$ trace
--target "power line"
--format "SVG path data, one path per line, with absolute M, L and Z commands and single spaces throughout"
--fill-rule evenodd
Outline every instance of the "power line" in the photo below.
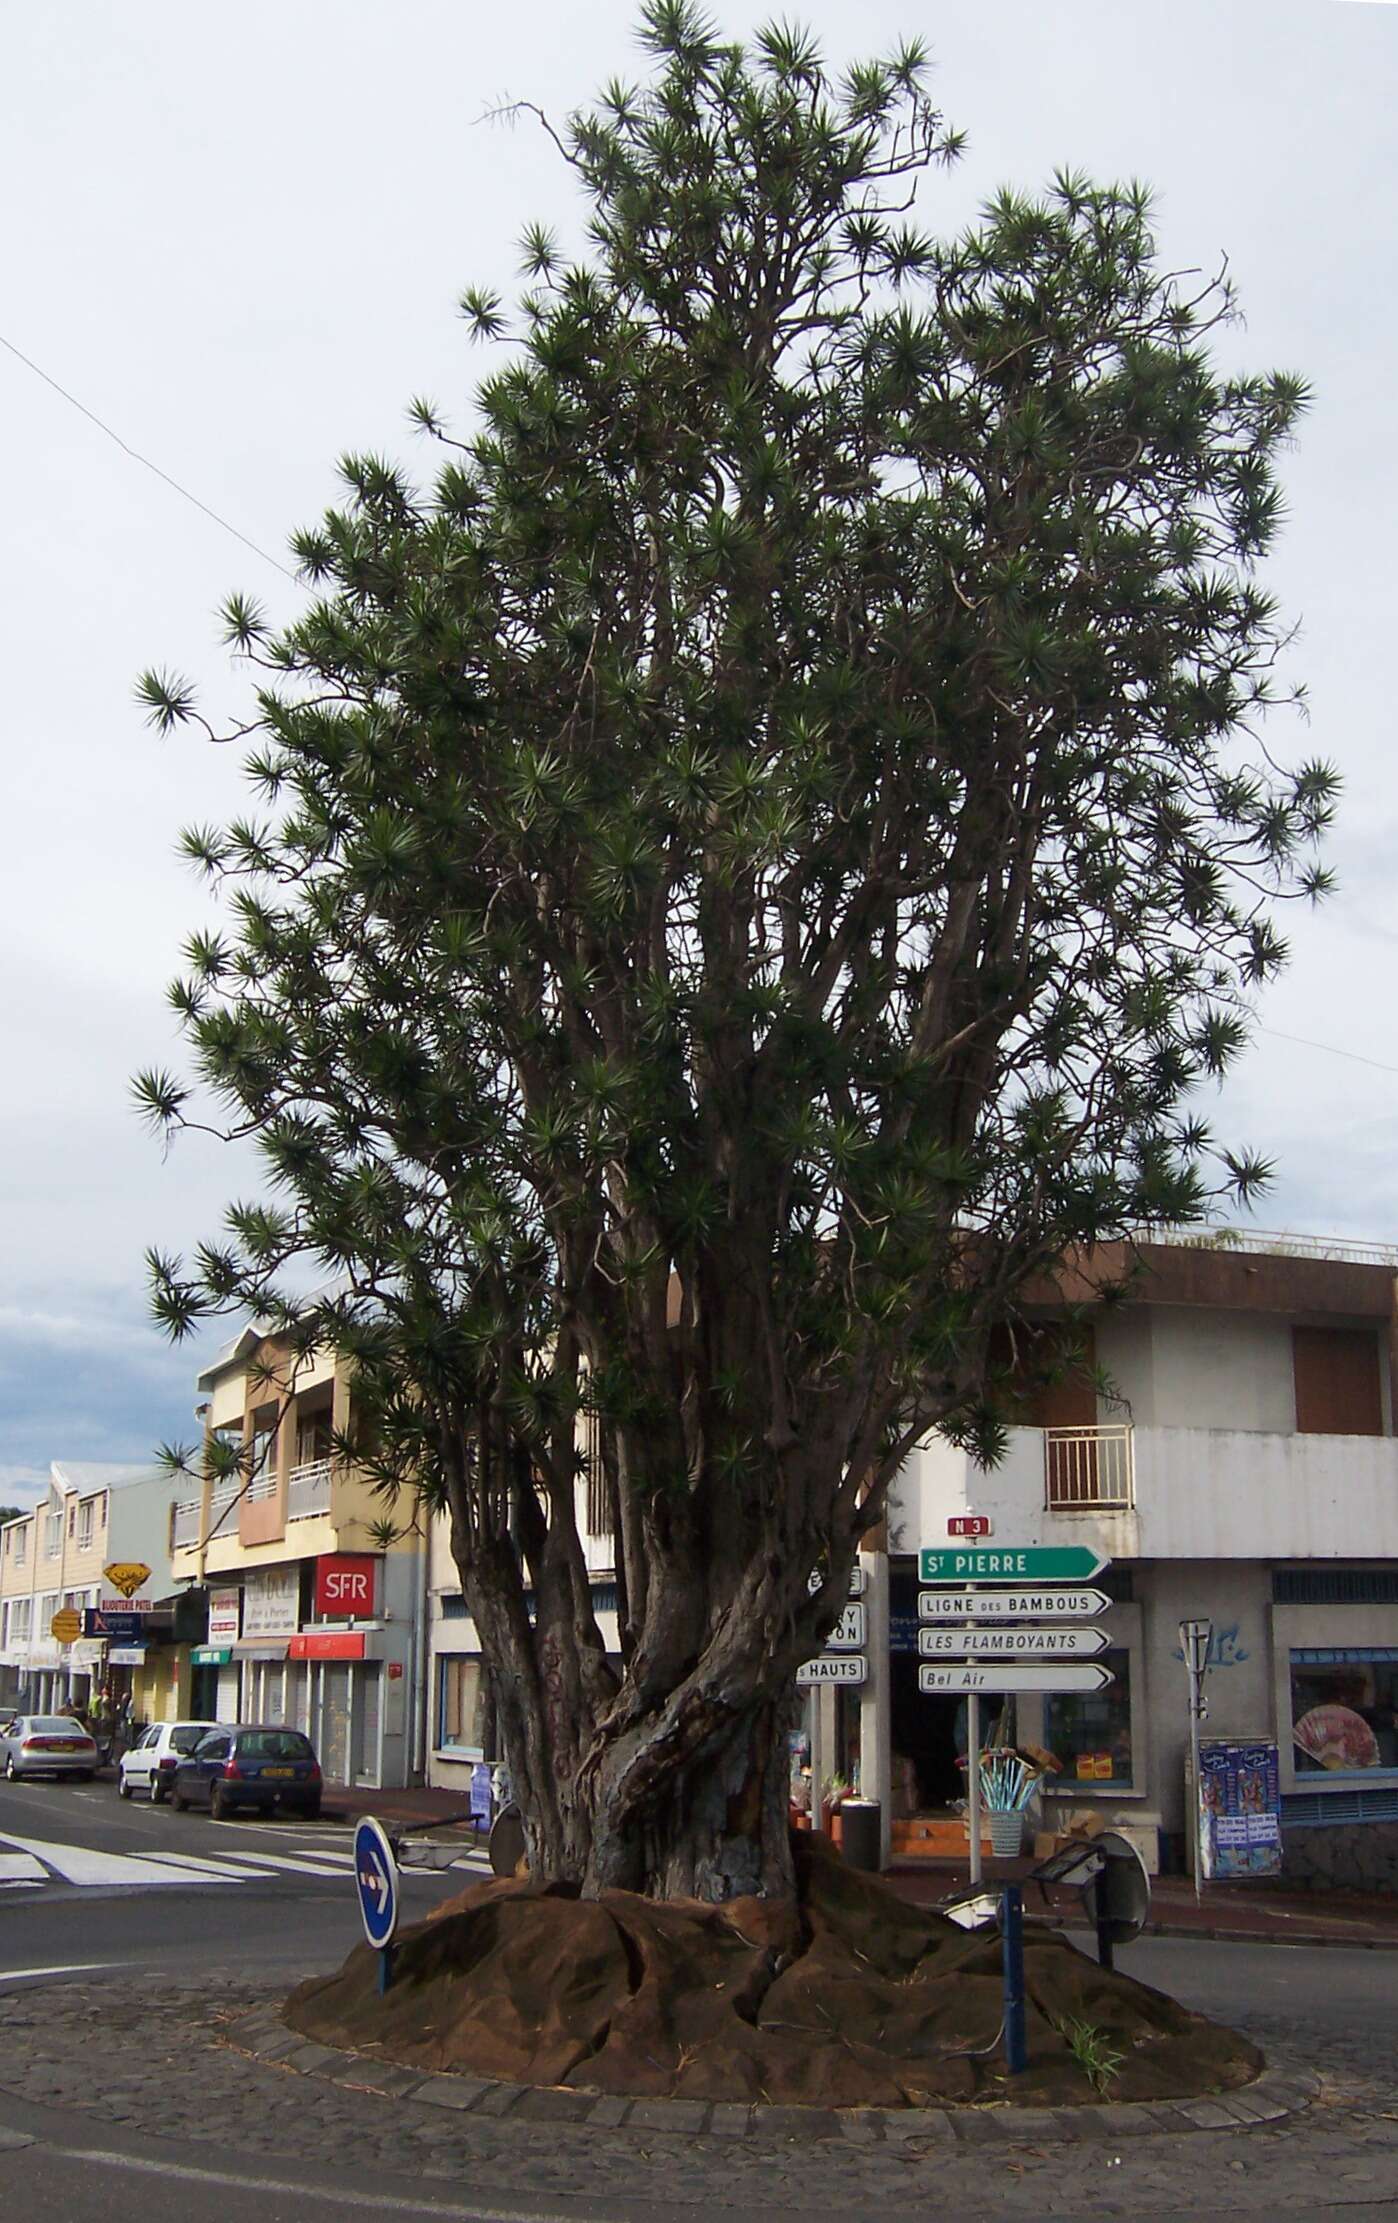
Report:
M 11 341 L 0 332 L 0 344 L 99 429 L 130 457 L 145 467 L 209 518 L 289 579 L 296 581 L 296 574 L 194 494 L 148 457 L 136 450 L 108 424 Z
M 1267 1026 L 1260 1026 L 1259 1031 L 1285 1041 L 1365 1065 L 1390 1074 L 1398 1074 L 1398 1066 L 1380 1061 L 1364 1055 L 1295 1035 Z

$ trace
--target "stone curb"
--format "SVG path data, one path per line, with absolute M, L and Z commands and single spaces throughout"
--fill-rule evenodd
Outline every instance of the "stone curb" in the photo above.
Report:
M 918 2142 L 973 2146 L 1014 2143 L 1028 2138 L 1102 2142 L 1162 2133 L 1253 2129 L 1275 2125 L 1307 2109 L 1320 2087 L 1319 2076 L 1299 2068 L 1270 2069 L 1236 2092 L 1190 2099 L 1054 2107 L 1005 2105 L 947 2110 L 770 2106 L 674 2099 L 629 2099 L 438 2072 L 418 2072 L 375 2055 L 338 2050 L 297 2035 L 271 2010 L 260 2008 L 220 2031 L 218 2042 L 253 2059 L 342 2086 L 483 2117 L 638 2134 L 736 2139 L 824 2141 L 905 2146 Z

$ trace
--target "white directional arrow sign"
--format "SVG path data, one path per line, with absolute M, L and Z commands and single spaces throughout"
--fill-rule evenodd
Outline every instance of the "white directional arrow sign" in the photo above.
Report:
M 1031 1664 L 1012 1664 L 986 1660 L 919 1665 L 919 1690 L 926 1695 L 960 1695 L 1029 1692 L 1052 1693 L 1091 1693 L 1106 1687 L 1114 1679 L 1109 1669 L 1096 1662 L 1044 1661 Z
M 1023 1658 L 1090 1658 L 1107 1650 L 1109 1641 L 1106 1631 L 1096 1628 L 1050 1628 L 1032 1627 L 972 1628 L 920 1627 L 918 1631 L 918 1652 L 925 1657 Z
M 1065 1585 L 1060 1588 L 1044 1587 L 1014 1590 L 925 1590 L 919 1593 L 918 1617 L 921 1622 L 964 1621 L 1073 1620 L 1088 1619 L 1108 1610 L 1113 1601 L 1099 1588 Z

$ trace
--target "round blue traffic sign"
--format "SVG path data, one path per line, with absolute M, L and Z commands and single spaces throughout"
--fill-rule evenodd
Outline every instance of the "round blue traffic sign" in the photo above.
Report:
M 382 1949 L 390 1944 L 396 1932 L 399 1905 L 398 1872 L 391 1845 L 381 1824 L 371 1817 L 363 1817 L 356 1827 L 354 1842 L 354 1873 L 365 1933 L 371 1946 Z

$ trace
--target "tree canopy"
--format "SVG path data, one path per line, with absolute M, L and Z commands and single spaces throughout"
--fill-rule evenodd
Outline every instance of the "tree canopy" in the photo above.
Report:
M 1287 629 L 1257 573 L 1282 516 L 1276 465 L 1307 398 L 1294 375 L 1227 375 L 1210 358 L 1230 287 L 1161 267 L 1145 189 L 1062 174 L 1038 197 L 1006 189 L 959 238 L 925 229 L 918 183 L 957 154 L 918 45 L 834 72 L 805 33 L 776 25 L 732 45 L 681 0 L 652 0 L 641 19 L 651 69 L 548 134 L 585 196 L 589 246 L 575 259 L 531 228 L 517 304 L 474 287 L 461 300 L 472 337 L 497 352 L 461 429 L 425 399 L 411 413 L 443 458 L 426 483 L 385 457 L 345 457 L 343 503 L 293 542 L 309 602 L 282 632 L 235 595 L 224 630 L 256 674 L 247 763 L 255 813 L 184 836 L 186 855 L 228 899 L 228 925 L 194 935 L 173 993 L 196 1075 L 144 1074 L 139 1099 L 163 1130 L 213 1118 L 260 1143 L 269 1185 L 188 1261 L 152 1258 L 156 1315 L 178 1337 L 212 1311 L 243 1310 L 354 1360 L 366 1425 L 355 1447 L 383 1483 L 447 1507 L 468 1602 L 497 1671 L 502 1723 L 536 1861 L 554 1872 L 720 1895 L 784 1873 L 775 1754 L 792 1675 L 839 1611 L 850 1561 L 907 1449 L 934 1428 L 994 1457 L 1005 1407 L 988 1350 L 1033 1276 L 1099 1241 L 1205 1217 L 1226 1191 L 1250 1196 L 1267 1169 L 1214 1139 L 1197 1095 L 1244 1047 L 1254 993 L 1285 960 L 1277 902 L 1325 890 L 1316 851 L 1336 790 L 1323 762 L 1285 768 L 1259 731 L 1283 686 Z M 617 1633 L 604 1639 L 591 1599 L 573 1485 L 589 1430 L 616 1534 Z M 215 731 L 177 676 L 151 671 L 140 688 L 155 724 Z

